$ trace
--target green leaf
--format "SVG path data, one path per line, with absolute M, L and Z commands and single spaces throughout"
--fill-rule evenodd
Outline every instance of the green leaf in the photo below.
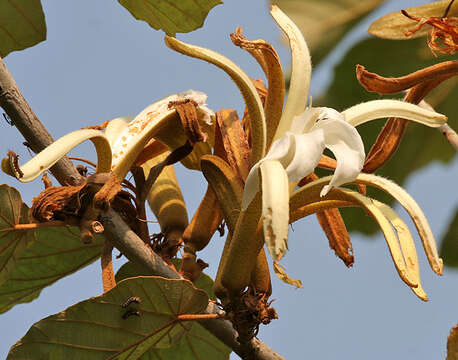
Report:
M 183 337 L 180 342 L 167 349 L 151 349 L 140 358 L 142 360 L 184 360 L 203 360 L 207 359 L 216 360 L 228 360 L 232 350 L 223 343 L 199 324 L 195 322 L 193 326 Z
M 410 30 L 416 26 L 417 22 L 403 15 L 400 11 L 397 11 L 386 15 L 372 23 L 367 31 L 373 35 L 382 38 L 400 40 L 404 40 L 408 39 L 405 34 L 406 31 Z M 446 8 L 449 4 L 451 0 L 443 0 L 441 1 L 436 1 L 416 7 L 405 9 L 409 15 L 421 18 L 436 17 L 442 17 Z M 430 32 L 432 28 L 428 25 L 413 34 L 411 38 L 423 36 Z M 458 6 L 455 5 L 450 8 L 447 17 L 458 17 Z
M 13 51 L 22 50 L 35 45 L 46 39 L 46 28 L 45 19 L 40 0 L 4 0 L 0 2 L 0 57 L 4 57 Z
M 179 343 L 175 344 L 168 349 L 151 349 L 141 357 L 141 359 L 156 360 L 160 360 L 164 359 L 171 360 L 192 359 L 199 360 L 203 359 L 222 360 L 228 359 L 232 350 L 223 343 L 199 324 L 195 323 L 190 331 L 185 334 Z M 144 271 L 134 263 L 127 261 L 118 271 L 115 277 L 117 282 L 127 278 L 135 277 L 144 274 Z M 213 281 L 210 276 L 202 273 L 200 277 L 194 282 L 194 286 L 205 291 L 212 300 L 216 300 L 213 290 Z M 174 266 L 179 268 L 181 264 L 181 259 L 173 259 Z
M 120 4 L 126 8 L 136 19 L 146 21 L 152 27 L 157 30 L 163 30 L 168 36 L 174 36 L 178 33 L 187 33 L 202 27 L 205 19 L 212 8 L 217 5 L 223 2 L 219 0 L 182 0 L 178 1 L 158 0 L 118 0 Z
M 453 220 L 452 220 L 446 233 L 442 240 L 440 251 L 440 256 L 443 260 L 445 265 L 452 267 L 458 267 L 458 207 L 455 211 L 455 215 Z
M 116 283 L 128 278 L 140 276 L 144 276 L 148 275 L 141 267 L 134 263 L 129 261 L 123 264 L 116 274 L 115 277 Z M 194 282 L 194 286 L 207 292 L 208 295 L 211 300 L 216 300 L 216 297 L 213 291 L 213 279 L 206 274 L 202 273 L 200 277 Z M 174 258 L 172 261 L 178 270 L 181 266 L 181 259 Z
M 203 312 L 208 303 L 208 297 L 204 291 L 197 289 L 187 280 L 168 279 L 152 276 L 134 278 L 123 280 L 114 288 L 101 296 L 92 298 L 76 304 L 57 314 L 46 318 L 33 325 L 24 337 L 11 348 L 8 359 L 26 358 L 31 359 L 96 359 L 138 359 L 150 348 L 165 349 L 178 342 L 193 325 L 192 321 L 179 321 L 177 316 L 183 314 L 198 314 Z M 140 297 L 142 303 L 132 303 L 126 308 L 120 306 L 131 296 Z M 125 316 L 127 311 L 139 311 L 138 315 Z
M 25 224 L 29 223 L 29 208 L 23 203 L 19 192 L 12 187 L 4 184 L 0 186 L 0 284 L 5 282 L 16 265 L 19 256 L 35 239 L 35 235 L 33 231 L 16 230 L 14 227 L 18 224 Z
M 365 66 L 367 70 L 386 76 L 401 76 L 433 64 L 437 62 L 430 52 L 423 38 L 406 41 L 397 41 L 372 38 L 365 40 L 355 45 L 344 57 L 336 68 L 332 84 L 318 100 L 314 101 L 314 105 L 331 107 L 342 110 L 361 102 L 381 98 L 378 94 L 368 92 L 358 83 L 354 71 L 357 62 Z M 403 140 L 394 156 L 377 173 L 402 185 L 409 175 L 435 161 L 440 161 L 446 163 L 453 159 L 456 153 L 452 146 L 445 141 L 441 133 L 434 129 L 417 124 L 409 124 Z M 426 99 L 435 107 L 436 111 L 445 113 L 450 119 L 457 116 L 456 100 L 458 96 L 458 88 L 451 78 Z M 355 216 L 353 209 L 341 209 L 348 231 L 358 231 L 368 234 L 375 233 L 378 229 L 375 223 L 366 217 Z M 368 151 L 375 140 L 385 120 L 380 120 L 358 126 L 358 130 Z M 393 200 L 382 192 L 368 188 L 368 195 L 388 204 Z M 397 96 L 387 96 L 393 99 Z M 403 96 L 399 93 L 398 98 Z
M 99 258 L 104 239 L 102 236 L 96 236 L 94 243 L 88 245 L 81 243 L 78 227 L 50 227 L 35 229 L 37 238 L 26 250 L 22 252 L 16 261 L 16 265 L 5 282 L 0 287 L 0 313 L 5 312 L 17 304 L 29 302 L 38 297 L 43 288 L 91 263 Z
M 367 0 L 363 1 L 357 0 L 304 0 L 300 1 L 294 0 L 272 0 L 271 3 L 279 6 L 296 24 L 301 30 L 306 40 L 312 54 L 312 59 L 315 66 L 324 58 L 345 35 L 350 30 L 364 18 L 367 14 L 378 6 L 384 0 Z

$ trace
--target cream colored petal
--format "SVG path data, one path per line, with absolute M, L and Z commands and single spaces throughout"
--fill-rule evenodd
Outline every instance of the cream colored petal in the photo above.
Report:
M 288 38 L 291 50 L 291 56 L 292 60 L 291 67 L 291 76 L 290 85 L 286 102 L 280 122 L 275 135 L 274 140 L 282 137 L 284 133 L 290 129 L 294 117 L 304 112 L 309 91 L 312 68 L 311 60 L 309 50 L 305 40 L 300 30 L 289 17 L 288 17 L 276 6 L 271 6 L 271 15 Z
M 98 158 L 96 172 L 109 172 L 111 165 L 111 148 L 109 142 L 103 133 L 99 130 L 87 129 L 82 129 L 70 133 L 60 138 L 47 147 L 26 163 L 18 168 L 22 176 L 15 169 L 14 172 L 19 181 L 24 182 L 29 182 L 35 179 L 51 167 L 69 152 L 78 145 L 87 140 L 91 140 L 96 148 Z M 2 162 L 2 169 L 4 162 L 9 160 L 5 158 Z
M 112 149 L 119 136 L 134 118 L 133 116 L 127 116 L 125 117 L 119 117 L 114 119 L 109 122 L 104 132 L 104 133 L 107 138 L 109 142 Z
M 330 118 L 337 115 L 329 113 L 327 118 L 323 120 L 319 120 L 313 127 L 313 131 L 322 130 L 324 134 L 324 145 L 332 151 L 337 161 L 337 166 L 331 181 L 328 185 L 323 188 L 320 196 L 325 196 L 332 187 L 339 186 L 343 184 L 354 180 L 361 171 L 364 164 L 365 156 L 364 146 L 361 137 L 355 128 L 351 125 L 342 120 L 338 117 Z
M 295 153 L 291 162 L 287 165 L 286 170 L 290 182 L 297 183 L 304 177 L 311 173 L 316 167 L 320 160 L 325 147 L 325 135 L 323 130 L 317 128 L 317 130 L 307 133 L 299 135 L 294 135 L 296 145 L 295 148 Z
M 408 213 L 415 225 L 421 240 L 430 265 L 433 271 L 439 275 L 442 275 L 443 267 L 443 261 L 439 256 L 433 234 L 428 222 L 423 212 L 420 207 L 416 202 L 403 188 L 391 181 L 382 177 L 371 174 L 360 173 L 353 182 L 356 183 L 374 186 L 382 190 L 395 198 L 404 208 Z M 328 176 L 319 179 L 301 188 L 301 191 L 305 191 L 302 189 L 308 189 L 311 184 L 316 187 L 319 186 L 324 186 L 330 182 L 333 176 Z
M 439 275 L 442 275 L 443 265 L 442 259 L 439 256 L 434 236 L 427 220 L 423 212 L 417 203 L 402 187 L 387 179 L 375 175 L 362 173 L 357 177 L 356 182 L 374 186 L 386 192 L 395 198 L 405 209 L 409 214 L 416 227 L 420 237 L 431 268 Z
M 406 265 L 396 234 L 393 230 L 391 223 L 382 211 L 377 206 L 374 200 L 351 190 L 338 188 L 340 189 L 332 189 L 327 196 L 323 198 L 323 201 L 334 200 L 349 201 L 364 208 L 377 222 L 384 236 L 397 271 L 402 280 L 409 286 L 413 287 L 417 287 L 418 283 L 410 273 Z M 324 184 L 330 182 L 330 177 L 321 178 L 302 187 L 291 195 L 290 202 L 290 207 L 294 210 L 315 202 L 320 198 L 319 193 Z
M 265 242 L 268 250 L 271 256 L 275 261 L 279 261 L 284 255 L 288 249 L 289 199 L 289 184 L 287 175 L 282 165 L 277 161 L 268 160 L 262 162 L 260 166 L 260 170 L 262 185 L 262 219 Z
M 416 287 L 411 287 L 412 291 L 423 301 L 428 301 L 427 295 L 421 286 L 420 277 L 420 272 L 417 253 L 413 238 L 408 227 L 405 223 L 392 208 L 387 205 L 376 200 L 373 200 L 376 206 L 380 209 L 396 230 L 403 255 L 409 275 L 418 286 Z
M 447 121 L 447 117 L 441 114 L 423 108 L 417 105 L 397 100 L 374 100 L 356 105 L 342 112 L 347 122 L 353 126 L 357 126 L 368 121 L 381 118 L 393 117 L 397 117 L 414 121 L 430 127 L 438 127 L 442 125 Z
M 245 210 L 254 198 L 257 193 L 260 189 L 259 184 L 259 167 L 264 161 L 271 160 L 275 160 L 282 164 L 285 169 L 293 158 L 296 150 L 295 143 L 295 136 L 291 133 L 287 133 L 281 138 L 273 142 L 273 143 L 267 155 L 260 161 L 251 168 L 245 182 L 245 186 L 242 201 L 242 210 Z
M 312 128 L 315 123 L 318 119 L 321 112 L 321 108 L 307 107 L 305 111 L 298 115 L 293 117 L 293 120 L 291 126 L 290 131 L 296 134 L 301 134 L 305 132 L 309 132 Z
M 248 76 L 235 64 L 230 60 L 222 55 L 211 50 L 185 43 L 178 40 L 172 37 L 165 36 L 165 44 L 170 48 L 185 55 L 204 60 L 215 65 L 227 73 L 235 83 L 241 92 L 246 104 L 250 118 L 251 124 L 250 128 L 252 132 L 252 158 L 253 164 L 257 162 L 265 155 L 266 139 L 266 128 L 264 112 L 261 100 L 256 89 Z

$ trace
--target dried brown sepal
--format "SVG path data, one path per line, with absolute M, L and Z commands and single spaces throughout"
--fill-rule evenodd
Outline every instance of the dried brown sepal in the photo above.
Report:
M 446 61 L 425 68 L 404 76 L 398 77 L 384 77 L 366 70 L 364 66 L 358 64 L 356 67 L 356 76 L 361 85 L 369 92 L 376 92 L 380 94 L 391 94 L 400 92 L 408 89 L 416 85 L 445 76 L 454 76 L 458 74 L 458 63 L 457 59 L 452 61 Z
M 147 161 L 163 153 L 168 150 L 167 146 L 165 145 L 159 141 L 153 139 L 146 145 L 142 151 L 138 156 L 134 163 L 134 166 L 140 166 Z
M 42 179 L 41 179 L 44 185 L 44 187 L 45 189 L 50 187 L 52 186 L 52 182 L 50 178 L 49 177 L 46 172 L 44 173 L 43 174 Z
M 229 109 L 223 109 L 216 113 L 216 118 L 220 131 L 222 142 L 226 155 L 227 160 L 235 172 L 239 175 L 242 180 L 245 180 L 249 172 L 251 161 L 251 150 L 248 143 L 248 139 L 243 129 L 240 121 L 235 110 Z
M 421 29 L 425 25 L 430 25 L 432 28 L 428 40 L 428 44 L 434 56 L 437 56 L 435 51 L 445 54 L 454 54 L 458 49 L 458 18 L 454 17 L 445 17 L 449 9 L 454 0 L 452 0 L 446 10 L 443 17 L 435 17 L 421 18 L 412 15 L 401 9 L 401 13 L 408 18 L 418 23 L 415 27 L 405 32 L 405 36 L 409 37 Z
M 405 132 L 408 122 L 407 120 L 398 118 L 390 118 L 385 124 L 366 157 L 364 166 L 362 171 L 366 173 L 373 173 L 387 162 L 397 149 Z M 441 83 L 450 77 L 449 75 L 444 75 L 435 79 L 416 85 L 410 89 L 404 100 L 409 103 L 418 104 L 431 91 Z
M 108 239 L 105 239 L 104 245 L 102 251 L 101 258 L 102 278 L 104 293 L 110 290 L 116 286 L 116 282 L 114 273 L 113 269 L 112 258 L 112 253 L 113 247 L 111 243 Z
M 110 204 L 117 194 L 122 190 L 122 186 L 117 177 L 113 172 L 101 188 L 94 196 L 93 201 L 94 207 L 101 210 L 106 211 L 110 208 Z
M 267 127 L 266 150 L 268 150 L 272 142 L 281 117 L 285 92 L 285 86 L 284 77 L 279 57 L 272 45 L 262 40 L 249 40 L 242 35 L 242 30 L 239 26 L 230 36 L 234 44 L 249 52 L 257 61 L 265 73 L 268 83 L 268 90 L 264 106 Z
M 83 201 L 87 200 L 82 191 L 86 184 L 75 186 L 69 186 L 61 187 L 51 186 L 42 191 L 38 196 L 33 199 L 31 211 L 33 217 L 40 222 L 44 222 L 54 220 L 64 220 L 70 216 L 77 216 L 83 205 Z
M 185 133 L 189 141 L 192 145 L 198 142 L 205 142 L 209 136 L 203 132 L 199 124 L 197 111 L 198 105 L 194 100 L 190 99 L 182 99 L 184 100 L 173 101 L 169 102 L 168 107 L 170 109 L 175 108 L 179 116 Z
M 336 208 L 322 211 L 316 213 L 316 216 L 321 227 L 328 238 L 330 247 L 340 259 L 344 262 L 347 267 L 351 267 L 354 262 L 353 250 L 351 240 L 342 217 L 339 210 Z M 300 186 L 301 186 L 318 179 L 318 176 L 313 173 L 301 180 Z
M 230 303 L 223 304 L 228 318 L 232 323 L 239 335 L 237 340 L 242 344 L 249 342 L 258 332 L 260 324 L 268 325 L 273 319 L 278 319 L 278 315 L 273 307 L 270 307 L 272 301 L 268 301 L 269 296 L 267 294 L 260 292 L 256 292 L 251 286 L 239 297 L 232 299 Z

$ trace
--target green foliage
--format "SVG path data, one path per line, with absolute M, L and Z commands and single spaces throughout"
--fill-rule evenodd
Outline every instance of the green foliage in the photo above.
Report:
M 29 209 L 22 201 L 20 193 L 15 189 L 4 184 L 0 186 L 0 284 L 5 282 L 16 265 L 18 259 L 21 254 L 35 239 L 35 235 L 33 231 L 18 231 L 14 229 L 14 225 L 29 223 Z
M 440 250 L 440 255 L 444 262 L 446 266 L 454 267 L 458 267 L 458 207 L 455 211 L 455 215 L 449 226 L 447 231 L 443 238 Z
M 228 359 L 232 349 L 229 348 L 199 324 L 195 323 L 190 331 L 186 333 L 180 341 L 169 349 L 151 350 L 140 359 L 166 359 L 171 360 L 178 359 L 211 359 L 220 360 Z M 144 275 L 144 271 L 137 265 L 131 262 L 127 262 L 120 268 L 116 274 L 116 281 L 118 282 L 124 279 Z M 213 281 L 210 276 L 202 273 L 198 279 L 194 282 L 194 286 L 205 291 L 212 300 L 216 300 L 213 290 Z M 179 268 L 181 264 L 181 259 L 174 259 L 174 263 L 175 267 Z
M 5 282 L 0 285 L 0 313 L 7 311 L 15 305 L 22 303 L 29 302 L 38 297 L 42 289 L 97 260 L 100 256 L 103 243 L 103 236 L 96 236 L 93 244 L 86 245 L 81 242 L 78 227 L 56 227 L 54 228 L 40 228 L 36 230 L 36 240 L 24 251 L 20 254 L 14 267 Z
M 423 37 L 415 40 L 405 41 L 398 41 L 378 39 L 368 39 L 361 42 L 351 48 L 335 69 L 333 82 L 321 97 L 314 101 L 314 105 L 328 106 L 341 110 L 361 102 L 381 98 L 378 94 L 368 92 L 359 84 L 353 71 L 358 63 L 365 66 L 368 70 L 384 76 L 401 76 L 438 62 L 431 54 Z M 454 158 L 456 152 L 437 130 L 416 124 L 409 124 L 403 140 L 396 153 L 377 173 L 402 185 L 409 175 L 435 161 L 448 162 Z M 458 94 L 458 88 L 452 78 L 426 99 L 438 111 L 446 114 L 450 118 L 457 114 L 456 101 Z M 347 228 L 351 231 L 359 231 L 365 233 L 375 233 L 378 229 L 375 223 L 368 218 L 355 216 L 351 210 L 341 209 Z M 385 122 L 381 120 L 377 123 L 371 122 L 357 127 L 365 144 L 367 153 Z M 376 198 L 387 203 L 392 203 L 392 199 L 384 194 L 377 192 Z M 374 192 L 369 191 L 367 195 L 372 196 Z M 375 53 L 384 55 L 374 56 Z
M 75 227 L 44 227 L 26 230 L 16 230 L 13 225 L 30 223 L 28 207 L 22 202 L 19 192 L 15 189 L 6 185 L 0 185 L 0 313 L 6 312 L 16 304 L 29 302 L 38 297 L 43 288 L 93 262 L 99 257 L 103 243 L 103 237 L 97 236 L 94 243 L 89 245 L 82 244 L 79 235 L 79 229 Z
M 137 277 L 121 281 L 115 288 L 104 294 L 81 302 L 57 314 L 46 318 L 33 325 L 26 335 L 11 349 L 8 359 L 26 358 L 67 359 L 136 359 L 143 355 L 147 358 L 145 353 L 151 348 L 156 357 L 160 360 L 160 352 L 178 342 L 193 326 L 193 321 L 185 322 L 177 320 L 177 316 L 183 314 L 198 314 L 203 312 L 208 302 L 208 296 L 204 291 L 194 288 L 190 282 L 185 280 L 172 280 L 159 277 Z M 141 303 L 132 303 L 126 308 L 121 306 L 132 296 L 140 297 Z M 139 311 L 138 315 L 125 316 L 126 311 Z
M 163 0 L 118 0 L 120 4 L 124 6 L 136 19 L 145 21 L 152 27 L 157 30 L 163 30 L 168 36 L 174 36 L 178 33 L 187 33 L 202 27 L 205 19 L 211 9 L 215 6 L 223 2 L 219 0 L 182 0 L 174 2 Z
M 4 57 L 13 51 L 22 50 L 40 43 L 46 39 L 46 28 L 45 19 L 40 0 L 4 0 L 0 2 L 0 36 L 0 57 Z

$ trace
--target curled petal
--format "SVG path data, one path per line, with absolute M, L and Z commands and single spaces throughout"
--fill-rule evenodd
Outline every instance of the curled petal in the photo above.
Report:
M 51 167 L 75 147 L 86 140 L 91 140 L 96 148 L 98 159 L 96 171 L 98 173 L 110 171 L 112 157 L 111 156 L 111 148 L 109 142 L 103 133 L 99 130 L 87 129 L 82 129 L 70 133 L 60 138 L 47 147 L 25 164 L 19 167 L 15 166 L 7 168 L 9 161 L 7 158 L 2 160 L 2 169 L 9 174 L 15 176 L 20 182 L 29 182 L 35 179 Z
M 422 108 L 416 105 L 401 101 L 395 100 L 374 100 L 356 105 L 342 112 L 345 117 L 345 120 L 351 125 L 356 126 L 375 119 L 391 117 L 397 117 L 414 121 L 430 127 L 438 127 L 442 125 L 447 121 L 447 117 L 441 114 L 428 110 Z
M 308 133 L 297 135 L 293 135 L 295 140 L 295 152 L 294 157 L 291 162 L 287 165 L 286 169 L 290 182 L 297 183 L 306 175 L 311 173 L 317 165 L 321 159 L 322 153 L 325 148 L 325 135 L 323 129 L 318 129 Z
M 339 119 L 329 119 L 318 121 L 313 128 L 323 130 L 325 146 L 333 152 L 337 160 L 337 166 L 331 181 L 328 185 L 323 188 L 320 196 L 325 196 L 330 189 L 335 186 L 339 186 L 347 182 L 354 180 L 361 171 L 364 164 L 365 154 L 363 142 L 359 134 L 355 128 L 344 121 Z
M 109 142 L 112 149 L 114 145 L 119 136 L 134 118 L 133 116 L 127 116 L 125 117 L 119 117 L 109 121 L 104 133 L 107 138 Z
M 274 139 L 280 138 L 284 133 L 290 129 L 293 118 L 303 112 L 305 108 L 309 91 L 312 67 L 309 50 L 306 42 L 300 30 L 289 17 L 288 17 L 276 6 L 271 6 L 271 15 L 288 38 L 291 50 L 292 65 L 290 85 L 286 102 L 282 116 Z

